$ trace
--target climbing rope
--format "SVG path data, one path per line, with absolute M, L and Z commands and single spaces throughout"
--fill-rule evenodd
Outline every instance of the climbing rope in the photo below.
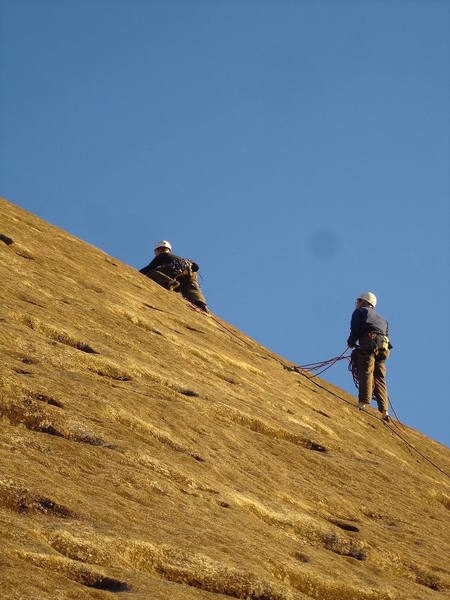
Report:
M 357 360 L 357 354 L 359 350 L 358 348 L 353 349 L 350 355 L 345 355 L 350 348 L 346 348 L 339 356 L 333 357 L 327 360 L 314 363 L 309 363 L 296 366 L 296 370 L 300 369 L 303 373 L 306 371 L 312 375 L 308 378 L 316 377 L 330 368 L 339 361 L 344 360 L 348 360 L 348 369 L 351 373 L 356 388 L 359 389 L 359 384 Z M 391 401 L 388 395 L 388 401 L 391 408 L 399 425 L 404 428 Z M 373 383 L 373 394 L 372 399 L 376 400 L 374 393 L 375 383 Z M 397 427 L 397 422 L 393 424 Z
M 252 349 L 254 348 L 248 341 L 244 339 L 229 328 L 224 325 L 213 313 L 209 312 L 208 313 L 200 309 L 188 301 L 187 300 L 188 307 L 197 312 L 202 313 L 206 317 L 211 318 L 219 327 L 237 339 L 248 347 Z
M 385 421 L 382 421 L 383 425 L 388 428 L 391 432 L 402 440 L 409 449 L 414 451 L 426 461 L 447 477 L 450 478 L 450 474 L 445 471 L 419 450 L 405 438 L 405 436 L 400 433 L 398 427 L 391 427 L 389 423 Z M 354 407 L 354 403 L 335 393 L 319 383 L 315 377 L 312 377 L 298 366 L 292 367 L 284 367 L 288 370 L 297 372 L 318 387 L 324 390 L 333 396 L 346 403 Z M 379 421 L 378 417 L 368 412 L 364 413 L 369 417 Z M 340 360 L 340 357 L 335 357 L 335 359 L 331 359 L 328 361 L 322 361 L 325 363 Z M 344 357 L 340 355 L 344 358 L 350 359 L 350 357 Z M 397 414 L 396 417 L 398 421 Z
M 354 403 L 344 398 L 320 384 L 317 380 L 317 376 L 325 371 L 341 360 L 349 360 L 349 369 L 352 373 L 355 384 L 358 388 L 356 375 L 357 371 L 353 371 L 352 362 L 353 351 L 351 355 L 346 355 L 348 348 L 346 348 L 340 355 L 323 361 L 301 365 L 296 365 L 290 366 L 278 359 L 276 359 L 286 370 L 296 372 L 318 387 L 342 401 L 354 407 Z M 382 421 L 383 425 L 403 441 L 409 452 L 414 451 L 427 462 L 449 479 L 450 475 L 419 450 L 404 437 L 400 432 L 398 426 L 394 421 L 389 420 L 394 426 L 393 428 L 388 422 Z M 188 302 L 188 306 L 197 312 L 201 312 L 206 316 L 210 317 L 225 331 L 246 345 L 250 348 L 255 349 L 247 341 L 226 326 L 211 313 L 205 313 L 192 304 Z M 388 396 L 389 403 L 396 417 L 398 424 L 405 428 L 400 421 L 389 397 Z M 379 423 L 380 418 L 368 412 L 364 412 L 367 416 L 374 419 Z
M 316 377 L 330 368 L 340 360 L 349 360 L 350 357 L 345 355 L 348 349 L 347 347 L 339 356 L 323 361 L 314 363 L 310 363 L 302 365 L 298 365 L 297 368 L 312 373 L 312 377 Z
M 240 336 L 230 329 L 225 326 L 218 318 L 211 314 L 211 316 L 212 320 L 216 323 L 225 331 L 230 334 L 241 342 L 248 346 L 249 348 L 253 348 L 252 347 L 249 342 L 245 340 Z

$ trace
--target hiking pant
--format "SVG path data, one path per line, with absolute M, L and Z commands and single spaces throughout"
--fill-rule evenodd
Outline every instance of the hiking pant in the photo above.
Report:
M 188 275 L 184 275 L 178 278 L 180 284 L 180 288 L 179 290 L 183 296 L 186 299 L 193 304 L 206 311 L 207 309 L 206 301 L 203 295 L 197 280 L 197 273 L 193 272 Z
M 180 286 L 179 282 L 172 278 L 167 275 L 159 270 L 152 270 L 145 274 L 154 281 L 166 289 L 170 291 L 174 290 L 178 290 Z
M 388 397 L 386 383 L 386 372 L 385 361 L 389 356 L 389 349 L 379 349 L 378 351 L 368 350 L 361 348 L 358 354 L 359 401 L 361 403 L 369 404 L 373 393 L 377 402 L 379 411 L 381 412 L 388 411 Z
M 159 270 L 152 270 L 147 273 L 148 277 L 166 289 L 172 291 L 181 292 L 182 296 L 190 302 L 205 311 L 207 311 L 206 301 L 197 282 L 197 273 L 195 272 L 181 276 L 176 279 L 172 278 L 165 273 L 158 269 Z

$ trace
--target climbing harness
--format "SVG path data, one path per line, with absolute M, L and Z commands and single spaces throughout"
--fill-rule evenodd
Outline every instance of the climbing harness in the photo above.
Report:
M 376 354 L 380 350 L 387 350 L 389 347 L 389 340 L 388 336 L 383 334 L 376 331 L 370 331 L 366 334 L 369 341 L 371 351 Z

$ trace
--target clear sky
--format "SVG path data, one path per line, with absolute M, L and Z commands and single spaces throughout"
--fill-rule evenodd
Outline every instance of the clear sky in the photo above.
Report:
M 139 269 L 150 261 L 155 240 L 170 239 L 176 252 L 200 263 L 203 289 L 212 310 L 269 348 L 298 364 L 331 358 L 345 350 L 355 297 L 369 288 L 379 297 L 378 309 L 389 321 L 394 349 L 387 364 L 391 399 L 402 420 L 440 441 L 449 444 L 450 285 L 449 12 L 448 0 L 308 0 L 0 0 L 0 195 Z M 327 372 L 326 378 L 352 392 L 354 383 L 343 364 Z

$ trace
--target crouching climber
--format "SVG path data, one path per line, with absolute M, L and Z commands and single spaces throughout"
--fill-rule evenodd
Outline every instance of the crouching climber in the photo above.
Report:
M 197 263 L 181 257 L 172 254 L 172 247 L 169 241 L 163 240 L 156 243 L 154 248 L 155 258 L 146 266 L 139 271 L 169 291 L 173 291 L 180 292 L 184 298 L 205 312 L 208 312 L 206 301 L 202 293 L 197 280 L 197 274 L 199 267 Z
M 355 348 L 358 340 L 359 346 L 357 353 L 357 366 L 359 385 L 359 408 L 363 409 L 369 405 L 373 393 L 378 405 L 378 409 L 382 414 L 383 420 L 389 421 L 388 410 L 388 396 L 386 384 L 386 371 L 385 362 L 389 356 L 389 352 L 392 347 L 388 335 L 388 323 L 375 309 L 377 298 L 372 292 L 365 292 L 356 299 L 356 307 L 351 318 L 351 331 L 347 343 L 350 348 Z

